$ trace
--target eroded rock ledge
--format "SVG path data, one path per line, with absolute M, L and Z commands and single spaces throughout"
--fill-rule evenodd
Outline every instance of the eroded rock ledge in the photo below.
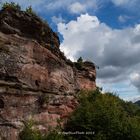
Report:
M 35 121 L 36 126 L 39 130 L 43 132 L 47 132 L 48 128 L 57 126 L 57 121 L 60 119 L 63 123 L 73 110 L 74 110 L 78 103 L 75 97 L 77 92 L 82 89 L 95 89 L 96 87 L 95 78 L 96 80 L 96 73 L 94 64 L 90 62 L 84 62 L 82 69 L 77 69 L 74 63 L 67 59 L 59 49 L 59 40 L 58 36 L 54 33 L 50 27 L 37 17 L 32 15 L 30 15 L 25 12 L 8 9 L 9 10 L 0 11 L 0 138 L 5 138 L 8 140 L 17 140 L 19 132 L 23 129 L 25 122 L 31 119 Z M 44 31 L 43 36 L 41 36 L 41 31 Z M 54 47 L 52 49 L 52 43 Z

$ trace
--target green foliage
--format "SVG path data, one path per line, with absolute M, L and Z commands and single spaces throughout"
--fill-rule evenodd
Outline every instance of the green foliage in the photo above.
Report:
M 23 130 L 19 135 L 19 139 L 22 140 L 65 140 L 64 135 L 61 134 L 61 132 L 59 133 L 60 130 L 56 129 L 52 131 L 51 131 L 47 134 L 46 135 L 42 135 L 38 130 L 33 127 L 34 126 L 34 122 L 32 121 L 28 121 L 30 122 L 26 122 L 25 125 L 24 129 Z M 71 140 L 73 139 L 69 139 L 69 138 L 66 140 Z
M 41 135 L 39 132 L 31 130 L 32 129 L 25 128 L 24 131 L 23 130 L 20 134 L 20 140 L 75 140 L 75 139 L 69 136 L 65 136 L 61 134 L 60 134 L 56 131 L 52 131 L 46 135 Z
M 10 2 L 6 2 L 2 4 L 2 10 L 6 9 L 10 9 L 21 10 L 21 8 L 19 4 L 14 2 L 8 3 Z M 36 14 L 33 10 L 31 6 L 30 6 L 26 8 L 25 12 L 29 13 L 27 14 L 35 15 L 36 17 Z
M 30 6 L 28 7 L 27 7 L 25 11 L 29 14 L 34 15 L 36 15 L 31 6 Z
M 83 60 L 81 56 L 77 61 L 77 63 L 83 63 Z
M 42 140 L 42 137 L 39 131 L 35 129 L 33 129 L 33 122 L 31 121 L 28 122 L 27 123 L 26 121 L 25 126 L 22 132 L 19 134 L 20 140 Z
M 58 134 L 58 132 L 56 131 L 52 131 L 41 140 L 65 140 L 63 135 L 62 134 Z
M 83 65 L 83 61 L 82 57 L 80 57 L 75 64 L 76 68 L 78 69 L 82 69 Z
M 125 102 L 118 97 L 110 93 L 102 94 L 101 95 L 99 90 L 94 91 L 96 92 L 91 91 L 89 92 L 85 91 L 87 92 L 82 91 L 80 98 L 79 96 L 80 103 L 79 107 L 77 109 L 70 118 L 67 124 L 66 123 L 65 131 L 69 131 L 76 132 L 74 131 L 85 132 L 93 132 L 96 134 L 92 135 L 72 135 L 75 139 L 80 140 L 84 139 L 85 140 L 139 140 L 140 138 L 140 117 L 137 112 L 140 112 L 140 108 L 136 106 L 131 103 Z
M 20 8 L 19 4 L 12 2 L 10 3 L 6 2 L 2 5 L 2 9 L 10 9 L 21 10 L 21 6 Z

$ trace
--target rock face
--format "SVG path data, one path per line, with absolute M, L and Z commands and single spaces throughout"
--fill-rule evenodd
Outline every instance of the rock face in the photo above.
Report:
M 95 89 L 92 87 L 96 87 L 95 83 L 96 77 L 95 65 L 91 62 L 86 62 L 88 61 L 84 62 L 83 61 L 83 65 L 82 68 L 78 69 L 77 74 L 77 78 L 76 78 L 80 89 L 84 89 L 91 90 L 92 88 Z
M 48 25 L 43 22 L 37 17 L 26 13 L 22 11 L 17 11 L 13 9 L 7 9 L 0 11 L 0 139 L 13 140 L 17 140 L 19 133 L 24 127 L 24 123 L 30 120 L 35 120 L 35 127 L 39 129 L 42 132 L 47 132 L 50 127 L 55 128 L 59 119 L 64 122 L 71 112 L 74 110 L 78 103 L 75 97 L 78 90 L 85 89 L 91 90 L 96 88 L 95 80 L 96 78 L 96 73 L 94 64 L 90 62 L 84 62 L 82 69 L 77 69 L 74 63 L 67 59 L 59 49 L 59 39 L 57 35 L 52 31 Z M 42 30 L 44 32 L 42 37 L 41 34 Z M 52 43 L 54 47 L 52 49 Z
M 32 38 L 36 39 L 39 43 L 43 43 L 43 42 L 49 45 L 50 44 L 55 47 L 59 47 L 60 43 L 59 39 L 56 33 L 54 33 L 47 23 L 44 22 L 38 17 L 36 15 L 30 14 L 24 11 L 20 11 L 12 8 L 8 8 L 3 10 L 2 10 L 0 14 L 0 30 L 5 33 L 12 34 L 16 34 L 30 38 Z

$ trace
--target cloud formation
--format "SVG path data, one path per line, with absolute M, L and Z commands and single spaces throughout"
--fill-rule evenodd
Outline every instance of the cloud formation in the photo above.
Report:
M 138 88 L 139 92 L 140 90 L 140 73 L 132 73 L 130 76 L 131 82 L 134 86 Z
M 51 18 L 53 23 L 55 23 L 57 26 L 58 23 L 62 23 L 66 21 L 61 17 L 63 16 L 59 15 L 58 17 L 54 16 Z
M 49 10 L 57 10 L 62 9 L 67 10 L 67 12 L 74 14 L 79 14 L 87 12 L 87 11 L 92 9 L 94 11 L 98 9 L 98 0 L 85 0 L 87 1 L 81 0 L 76 0 L 78 1 L 74 0 L 53 0 L 49 1 L 46 1 L 46 9 Z
M 140 1 L 138 0 L 110 0 L 113 4 L 119 7 L 121 7 L 133 12 L 137 12 L 139 11 L 140 5 Z M 137 13 L 137 14 L 138 14 L 139 13 Z
M 73 20 L 67 23 L 68 24 L 63 23 L 59 23 L 58 26 L 58 30 L 62 35 L 64 39 L 61 45 L 61 48 L 70 59 L 75 60 L 79 57 L 81 56 L 85 59 L 87 60 L 91 60 L 97 64 L 100 68 L 98 75 L 99 80 L 103 83 L 110 82 L 110 83 L 115 82 L 119 82 L 124 80 L 128 80 L 129 82 L 133 80 L 132 84 L 138 88 L 139 88 L 137 84 L 134 82 L 133 75 L 132 75 L 130 79 L 130 75 L 136 71 L 139 71 L 140 67 L 140 61 L 139 63 L 140 57 L 140 26 L 139 24 L 134 27 L 130 27 L 125 29 L 113 29 L 108 26 L 104 23 L 101 23 L 97 17 L 95 16 L 91 16 L 88 14 L 83 14 L 76 19 L 78 20 Z
M 74 14 L 80 14 L 85 13 L 91 11 L 94 13 L 106 5 L 110 2 L 115 5 L 115 6 L 124 8 L 129 10 L 130 11 L 137 11 L 138 13 L 140 6 L 140 1 L 138 0 L 104 0 L 70 0 L 1 0 L 2 3 L 7 2 L 14 2 L 18 3 L 24 8 L 25 8 L 30 5 L 32 5 L 33 9 L 34 9 L 38 12 L 41 12 L 42 10 L 48 12 L 54 12 L 62 10 L 62 9 L 69 13 Z
M 120 15 L 118 18 L 119 22 L 124 23 L 131 19 L 132 19 L 132 17 L 125 15 Z
M 87 10 L 91 10 L 94 11 L 98 9 L 100 7 L 101 3 L 104 0 L 85 0 L 87 1 L 83 0 L 1 0 L 2 3 L 7 2 L 13 2 L 18 3 L 23 7 L 21 8 L 25 8 L 30 5 L 38 12 L 38 11 L 40 12 L 41 10 L 46 11 L 58 11 L 63 9 L 64 10 L 72 14 L 79 14 L 84 13 L 89 11 Z
M 122 6 L 127 5 L 130 3 L 135 3 L 130 1 L 130 0 L 111 0 L 114 4 L 118 6 L 121 6 L 124 5 Z M 136 0 L 134 0 L 134 1 L 135 1 Z
M 82 13 L 86 11 L 86 6 L 85 5 L 78 2 L 74 2 L 76 3 L 72 3 L 69 7 L 70 12 L 77 14 Z

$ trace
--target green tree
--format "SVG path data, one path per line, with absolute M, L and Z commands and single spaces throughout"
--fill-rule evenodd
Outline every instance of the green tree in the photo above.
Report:
M 35 129 L 33 129 L 33 121 L 29 120 L 31 121 L 26 122 L 25 125 L 24 129 L 23 130 L 19 135 L 20 140 L 42 140 L 42 137 L 39 131 Z
M 75 65 L 77 69 L 82 69 L 83 65 L 83 59 L 84 58 L 80 57 L 79 58 L 75 64 Z
M 28 6 L 30 7 L 27 7 L 25 11 L 30 14 L 35 15 L 35 13 L 32 8 L 32 6 Z
M 83 63 L 83 59 L 84 58 L 80 57 L 79 58 L 77 61 L 77 63 Z
M 66 131 L 71 131 L 90 132 L 94 132 L 94 135 L 72 135 L 75 139 L 80 140 L 84 139 L 85 140 L 139 140 L 140 138 L 140 126 L 139 121 L 140 123 L 140 116 L 136 114 L 140 109 L 131 103 L 129 103 L 125 102 L 118 97 L 109 93 L 104 94 L 100 94 L 98 89 L 98 91 L 90 92 L 82 92 L 80 98 L 80 104 L 79 106 L 73 114 L 68 121 L 68 122 L 65 127 Z

